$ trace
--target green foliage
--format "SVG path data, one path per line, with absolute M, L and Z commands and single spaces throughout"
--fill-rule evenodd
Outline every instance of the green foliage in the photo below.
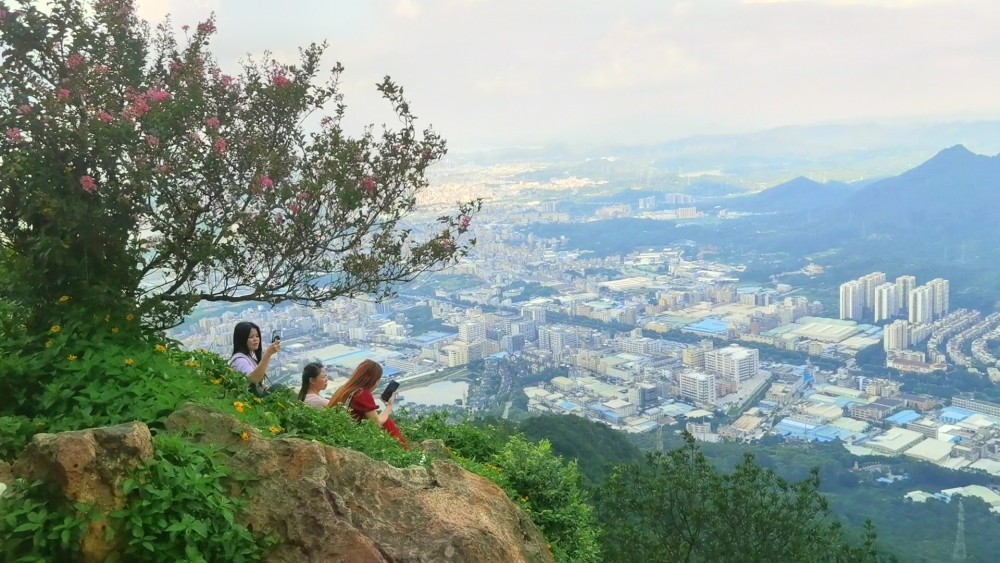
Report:
M 124 303 L 136 306 L 142 317 L 158 327 L 173 326 L 201 300 L 321 303 L 342 295 L 392 293 L 396 283 L 464 256 L 474 241 L 464 236 L 480 202 L 467 202 L 419 233 L 400 224 L 416 207 L 416 195 L 427 186 L 426 169 L 446 153 L 445 141 L 431 129 L 419 130 L 401 87 L 386 78 L 376 87 L 398 118 L 398 129 L 366 127 L 359 137 L 348 136 L 341 126 L 346 110 L 338 84 L 344 68 L 337 64 L 327 76 L 321 67 L 325 44 L 302 48 L 297 65 L 270 60 L 246 60 L 238 76 L 225 75 L 208 48 L 216 25 L 212 18 L 193 27 L 180 44 L 167 23 L 150 32 L 148 24 L 138 18 L 132 0 L 62 0 L 43 11 L 31 0 L 19 0 L 0 21 L 0 131 L 5 133 L 0 146 L 0 228 L 4 229 L 2 264 L 11 275 L 1 295 L 29 307 L 31 329 L 50 323 L 53 302 L 60 294 L 71 294 L 93 311 Z
M 32 562 L 65 561 L 76 560 L 80 539 L 92 514 L 88 506 L 82 504 L 70 505 L 63 496 L 50 485 L 38 482 L 29 484 L 19 479 L 0 498 L 0 549 L 4 561 Z
M 832 521 L 827 501 L 819 491 L 818 469 L 799 482 L 789 482 L 770 470 L 759 467 L 750 453 L 731 473 L 724 473 L 714 468 L 688 435 L 685 446 L 667 453 L 649 453 L 645 462 L 621 466 L 605 483 L 598 495 L 598 512 L 605 531 L 605 555 L 609 561 L 669 560 L 674 561 L 846 561 L 879 561 L 874 533 L 870 526 L 861 546 L 854 546 L 845 537 L 839 523 Z
M 555 454 L 567 460 L 574 460 L 586 484 L 591 487 L 599 486 L 611 472 L 614 466 L 637 461 L 643 458 L 640 450 L 628 440 L 626 436 L 605 425 L 572 415 L 542 415 L 528 418 L 519 425 L 525 436 L 533 440 L 548 440 Z
M 155 440 L 155 456 L 151 462 L 123 482 L 123 491 L 128 501 L 123 509 L 112 513 L 112 519 L 120 522 L 125 542 L 123 553 L 124 560 L 157 562 L 194 561 L 226 561 L 241 562 L 258 560 L 268 542 L 254 537 L 237 519 L 241 506 L 223 484 L 231 477 L 230 470 L 213 459 L 212 452 L 193 445 L 175 436 L 160 435 Z
M 133 313 L 119 313 L 88 317 L 72 306 L 72 297 L 63 302 L 62 323 L 50 326 L 44 334 L 10 333 L 0 340 L 0 394 L 8 398 L 0 409 L 0 458 L 13 459 L 34 433 L 64 431 L 140 420 L 155 428 L 184 401 L 207 401 L 216 397 L 239 396 L 246 392 L 245 379 L 231 371 L 223 360 L 214 354 L 185 352 L 168 346 L 166 342 L 144 332 Z
M 582 490 L 579 473 L 575 462 L 566 463 L 552 454 L 551 445 L 546 441 L 532 443 L 519 436 L 513 436 L 491 462 L 503 475 L 510 488 L 518 497 L 514 498 L 531 517 L 546 537 L 557 560 L 582 563 L 600 561 L 601 550 L 596 519 L 592 508 Z

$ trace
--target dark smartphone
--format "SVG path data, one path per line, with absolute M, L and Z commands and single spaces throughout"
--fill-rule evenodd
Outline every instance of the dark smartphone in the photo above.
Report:
M 276 342 L 281 340 L 281 331 L 279 330 L 273 330 L 272 333 L 271 338 L 271 342 Z
M 382 393 L 380 397 L 383 402 L 387 402 L 394 393 L 395 393 L 399 386 L 399 382 L 395 380 L 389 382 L 385 389 Z

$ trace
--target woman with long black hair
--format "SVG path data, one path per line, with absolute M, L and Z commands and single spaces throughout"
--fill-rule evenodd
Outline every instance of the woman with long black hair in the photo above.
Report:
M 233 350 L 229 363 L 230 367 L 236 371 L 243 373 L 247 378 L 251 389 L 255 395 L 262 396 L 267 393 L 268 387 L 264 384 L 270 360 L 281 348 L 281 340 L 275 340 L 265 350 L 262 346 L 261 331 L 257 325 L 251 322 L 244 321 L 236 324 L 233 334 Z

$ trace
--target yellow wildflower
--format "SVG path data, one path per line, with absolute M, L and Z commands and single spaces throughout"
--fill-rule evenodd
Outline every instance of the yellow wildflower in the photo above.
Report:
M 71 297 L 67 295 L 64 295 L 59 298 L 59 302 L 61 303 L 65 303 L 71 300 Z
M 113 327 L 111 330 L 112 333 L 115 334 L 119 333 L 119 328 L 117 327 Z
M 167 351 L 167 347 L 161 344 L 157 344 L 155 347 L 155 351 L 159 353 L 164 353 Z
M 72 362 L 77 360 L 79 356 L 71 354 L 67 357 L 68 360 Z
M 48 348 L 50 348 L 53 344 L 52 340 L 47 340 L 45 343 L 45 347 Z
M 184 362 L 184 366 L 188 367 L 193 368 L 198 366 L 198 363 L 192 360 L 189 360 Z
M 221 377 L 217 379 L 210 380 L 213 385 L 219 385 L 222 381 Z
M 269 426 L 269 431 L 273 434 L 277 434 L 281 432 L 281 429 L 277 427 L 273 426 L 271 426 L 270 428 Z
M 237 401 L 236 400 L 233 404 L 237 412 L 238 413 L 242 414 L 244 411 L 245 406 L 244 403 Z
M 129 313 L 129 314 L 126 315 L 126 320 L 129 322 L 133 321 L 135 318 L 134 314 Z
M 244 431 L 241 435 L 241 440 L 245 441 L 249 441 L 249 436 L 248 432 Z
M 60 333 L 61 329 L 62 328 L 58 325 L 53 325 L 50 329 L 50 333 L 52 334 L 56 334 Z
M 106 314 L 104 318 L 105 323 L 106 322 L 110 322 L 111 318 L 110 314 Z
M 135 361 L 131 358 L 126 358 L 124 361 L 125 365 L 130 367 L 134 365 Z

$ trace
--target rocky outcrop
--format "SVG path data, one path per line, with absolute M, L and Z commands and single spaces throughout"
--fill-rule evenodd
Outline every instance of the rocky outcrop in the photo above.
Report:
M 441 443 L 425 442 L 430 468 L 419 466 L 398 469 L 351 450 L 330 447 L 299 439 L 265 439 L 230 415 L 189 404 L 167 418 L 167 431 L 183 433 L 196 443 L 216 445 L 232 469 L 251 479 L 231 491 L 247 504 L 246 525 L 256 533 L 274 534 L 282 542 L 267 554 L 267 562 L 322 562 L 553 561 L 541 533 L 495 484 L 466 471 L 444 458 Z M 99 505 L 105 512 L 120 506 L 119 485 L 127 470 L 152 456 L 152 445 L 147 428 L 139 424 L 54 435 L 38 435 L 15 467 L 15 474 L 48 480 L 62 486 L 69 498 Z M 103 546 L 106 555 L 115 546 Z M 240 438 L 247 431 L 249 440 Z
M 117 426 L 56 434 L 37 434 L 13 467 L 14 476 L 31 481 L 43 481 L 59 487 L 70 501 L 84 503 L 97 507 L 101 516 L 89 522 L 81 547 L 81 559 L 86 562 L 102 562 L 120 546 L 120 534 L 110 541 L 106 537 L 109 513 L 124 506 L 121 484 L 130 471 L 152 459 L 154 453 L 149 429 L 143 423 L 131 423 Z

